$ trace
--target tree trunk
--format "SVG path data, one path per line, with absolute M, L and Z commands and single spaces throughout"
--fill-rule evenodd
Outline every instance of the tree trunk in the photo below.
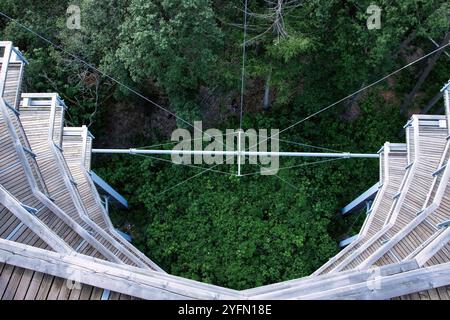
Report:
M 394 56 L 394 59 L 398 59 L 397 58 L 400 54 L 404 54 L 404 52 L 411 42 L 416 38 L 417 32 L 418 31 L 415 30 L 411 31 L 405 40 L 400 44 L 399 48 Z
M 420 113 L 422 114 L 426 114 L 440 99 L 443 96 L 443 92 L 438 92 L 430 101 L 425 107 L 421 109 Z
M 269 74 L 266 80 L 265 87 L 265 89 L 263 101 L 263 106 L 264 110 L 268 110 L 270 107 L 270 86 L 271 74 Z
M 364 92 L 365 91 L 360 91 L 359 93 L 353 96 L 348 100 L 347 101 L 344 105 L 345 105 L 345 110 L 350 110 L 354 105 L 354 104 L 358 102 L 358 101 L 362 96 Z M 360 90 L 365 87 L 365 83 L 362 83 L 360 87 Z
M 428 103 L 425 107 L 420 110 L 420 114 L 427 114 L 430 109 L 439 101 L 442 96 L 443 98 L 443 92 L 438 92 Z M 445 108 L 443 105 L 443 107 L 438 109 L 435 114 L 442 114 L 445 112 Z M 405 135 L 405 131 L 406 130 L 402 129 L 399 134 L 400 137 L 403 137 Z
M 414 98 L 419 91 L 422 85 L 425 81 L 431 72 L 436 63 L 443 52 L 443 50 L 441 50 L 428 59 L 428 62 L 412 91 L 406 96 L 403 103 L 401 107 L 401 111 L 404 115 L 412 102 Z M 447 44 L 450 39 L 450 33 L 447 32 L 440 46 Z

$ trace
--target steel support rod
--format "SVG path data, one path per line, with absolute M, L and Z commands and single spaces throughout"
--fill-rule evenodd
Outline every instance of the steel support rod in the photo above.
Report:
M 335 158 L 379 158 L 379 154 L 344 153 L 321 153 L 299 152 L 271 152 L 249 151 L 213 151 L 191 150 L 142 150 L 133 148 L 131 149 L 93 149 L 91 153 L 98 154 L 128 154 L 157 155 L 207 155 L 240 156 L 238 155 L 247 156 L 259 156 L 266 157 L 270 156 L 279 157 L 312 157 Z

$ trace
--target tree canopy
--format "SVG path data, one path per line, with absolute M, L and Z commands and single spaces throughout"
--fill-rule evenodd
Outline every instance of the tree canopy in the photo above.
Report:
M 26 70 L 25 91 L 58 92 L 69 106 L 68 125 L 89 125 L 96 137 L 95 146 L 114 148 L 167 144 L 175 126 L 186 126 L 133 93 L 124 86 L 132 88 L 187 121 L 203 120 L 207 126 L 222 129 L 239 127 L 239 109 L 243 40 L 243 2 L 211 0 L 132 0 L 22 1 L 2 0 L 0 10 L 119 81 L 123 86 L 38 38 L 12 21 L 0 17 L 1 39 L 13 41 L 31 62 Z M 95 156 L 94 169 L 129 199 L 130 211 L 111 211 L 115 225 L 131 233 L 137 246 L 170 273 L 239 289 L 290 279 L 310 274 L 338 250 L 338 241 L 357 232 L 365 216 L 363 212 L 343 219 L 338 210 L 378 180 L 378 164 L 376 160 L 339 160 L 313 164 L 318 160 L 282 159 L 279 175 L 235 177 L 236 167 L 227 164 L 216 168 L 224 173 L 210 172 L 199 175 L 202 169 L 179 166 L 152 158 L 124 156 Z M 449 2 L 442 0 L 379 0 L 375 3 L 381 10 L 381 28 L 369 30 L 367 26 L 369 0 L 249 1 L 243 128 L 283 129 L 429 52 L 449 34 Z M 280 149 L 284 151 L 321 151 L 310 145 L 346 152 L 376 152 L 385 141 L 402 142 L 401 127 L 413 112 L 442 112 L 439 104 L 429 104 L 447 80 L 450 61 L 444 53 L 436 59 L 426 59 L 381 83 L 282 133 Z M 68 5 L 78 5 L 81 13 L 81 30 L 67 29 Z M 245 173 L 259 171 L 257 166 L 245 165 Z

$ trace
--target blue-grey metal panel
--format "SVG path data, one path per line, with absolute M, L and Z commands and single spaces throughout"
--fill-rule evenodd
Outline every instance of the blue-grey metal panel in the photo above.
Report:
M 129 242 L 133 241 L 132 240 L 131 236 L 126 233 L 121 231 L 122 230 L 117 229 L 116 230 L 123 238 Z
M 101 300 L 109 300 L 110 292 L 111 291 L 106 289 L 104 291 L 103 289 L 102 297 L 101 295 Z
M 450 80 L 449 80 L 440 91 L 442 92 L 446 90 L 448 90 L 448 89 L 450 85 Z
M 98 191 L 101 193 L 105 193 L 111 197 L 111 200 L 114 200 L 121 205 L 126 208 L 128 208 L 128 203 L 126 199 L 122 196 L 115 190 L 106 182 L 96 174 L 92 171 L 90 173 L 93 180 L 93 181 L 97 187 L 102 189 Z
M 437 225 L 438 228 L 446 228 L 450 226 L 450 220 L 446 220 L 448 221 L 445 221 Z
M 380 183 L 378 182 L 370 188 L 350 203 L 342 209 L 341 210 L 341 215 L 345 215 L 363 208 L 366 204 L 366 202 L 374 199 L 379 189 Z
M 356 236 L 353 236 L 344 240 L 342 240 L 339 244 L 339 245 L 341 248 L 345 247 L 350 244 L 357 239 L 358 235 L 354 235 Z

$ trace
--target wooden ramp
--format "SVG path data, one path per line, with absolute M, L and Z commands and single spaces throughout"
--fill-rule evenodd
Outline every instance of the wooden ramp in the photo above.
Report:
M 90 158 L 92 147 L 92 136 L 84 126 L 80 128 L 64 128 L 63 144 L 64 156 L 67 161 L 69 169 L 80 193 L 81 200 L 90 218 L 110 236 L 122 245 L 127 253 L 137 259 L 143 264 L 157 271 L 164 271 L 121 236 L 117 232 L 112 224 L 106 211 L 101 202 L 100 197 L 89 174 L 90 166 Z
M 379 189 L 357 239 L 310 276 L 242 291 L 233 290 L 178 277 L 167 274 L 150 259 L 119 235 L 111 222 L 90 175 L 93 137 L 85 127 L 71 128 L 64 126 L 65 104 L 56 93 L 21 93 L 21 80 L 27 62 L 11 42 L 0 42 L 0 133 L 0 300 L 68 300 L 161 299 L 422 299 L 450 299 L 450 190 L 448 186 L 450 177 L 449 104 L 449 83 L 443 90 L 447 116 L 414 115 L 406 126 L 406 144 L 386 143 L 380 151 L 380 168 Z
M 414 157 L 411 157 L 411 165 L 407 167 L 407 172 L 398 192 L 394 197 L 394 202 L 384 227 L 367 241 L 365 245 L 335 268 L 333 272 L 352 269 L 357 267 L 377 250 L 383 246 L 403 228 L 415 218 L 422 209 L 433 182 L 433 173 L 438 167 L 443 152 L 445 147 L 447 132 L 445 117 L 435 116 L 431 117 L 427 116 L 414 116 L 411 125 L 413 128 L 413 136 L 409 138 L 409 142 L 413 142 L 414 148 Z M 393 263 L 401 261 L 401 257 L 394 253 L 385 257 L 387 263 Z M 421 244 L 416 242 L 413 246 Z
M 112 261 L 121 262 L 131 265 L 146 266 L 141 261 L 127 251 L 127 249 L 95 223 L 89 215 L 89 211 L 82 199 L 79 187 L 67 164 L 62 147 L 63 131 L 64 105 L 56 94 L 24 94 L 20 107 L 20 118 L 30 143 L 31 147 L 37 156 L 37 161 L 47 185 L 50 196 L 55 203 L 95 239 L 93 245 L 106 257 Z
M 394 201 L 394 196 L 396 195 L 405 175 L 405 168 L 407 165 L 407 153 L 406 144 L 398 144 L 386 143 L 380 151 L 380 181 L 381 187 L 374 201 L 359 235 L 357 240 L 352 243 L 343 250 L 322 267 L 316 271 L 313 275 L 317 275 L 327 273 L 335 268 L 371 239 L 376 233 L 380 231 L 385 224 Z

